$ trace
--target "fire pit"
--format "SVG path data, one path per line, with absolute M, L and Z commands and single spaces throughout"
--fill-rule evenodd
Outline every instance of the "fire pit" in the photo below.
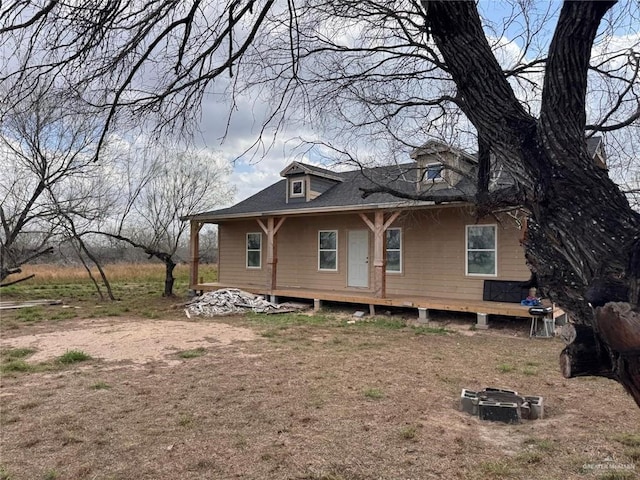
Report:
M 481 420 L 498 421 L 508 423 L 520 423 L 521 419 L 530 420 L 539 419 L 543 418 L 543 398 L 539 396 L 521 396 L 516 391 L 505 389 L 488 387 L 480 391 L 474 391 L 466 389 L 462 390 L 460 403 L 462 410 L 472 415 L 477 415 Z

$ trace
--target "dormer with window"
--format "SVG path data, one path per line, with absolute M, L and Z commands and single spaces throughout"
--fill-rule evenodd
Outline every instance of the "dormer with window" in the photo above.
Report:
M 429 141 L 424 145 L 414 150 L 411 154 L 412 159 L 416 160 L 417 168 L 417 187 L 418 191 L 436 188 L 448 188 L 457 184 L 463 177 L 465 173 L 471 172 L 475 163 L 475 159 L 463 151 L 437 141 Z
M 286 203 L 301 203 L 308 202 L 316 198 L 329 189 L 342 181 L 341 177 L 337 174 L 326 169 L 298 162 L 293 162 L 281 172 L 281 176 L 286 178 Z

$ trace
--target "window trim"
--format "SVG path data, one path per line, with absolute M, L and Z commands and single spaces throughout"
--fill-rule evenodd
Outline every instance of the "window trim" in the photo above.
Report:
M 289 182 L 290 182 L 290 186 L 289 197 L 292 198 L 297 198 L 304 197 L 305 195 L 305 179 L 290 179 Z M 300 183 L 301 187 L 301 192 L 299 193 L 294 193 L 294 185 L 298 183 Z
M 465 232 L 465 275 L 473 277 L 498 277 L 498 233 L 497 224 L 475 224 L 473 225 L 466 225 Z M 491 227 L 494 231 L 494 249 L 469 249 L 469 229 L 475 227 Z M 494 273 L 491 274 L 487 273 L 469 273 L 469 251 L 478 252 L 494 252 Z
M 444 182 L 445 180 L 442 174 L 445 169 L 445 165 L 441 162 L 432 162 L 425 164 L 424 168 L 423 183 L 428 183 L 426 184 Z M 435 166 L 441 167 L 440 169 L 438 177 L 431 179 L 428 178 L 429 167 L 433 167 Z
M 385 273 L 390 274 L 403 274 L 403 232 L 401 227 L 392 227 L 385 230 Z M 400 233 L 400 239 L 399 248 L 395 249 L 395 248 L 390 251 L 399 251 L 399 270 L 389 270 L 387 261 L 386 263 L 386 258 L 388 258 L 388 252 L 389 250 L 386 237 L 387 232 L 391 230 L 398 230 Z
M 245 266 L 247 269 L 258 270 L 262 268 L 262 248 L 263 244 L 262 239 L 262 232 L 246 232 L 245 253 L 246 258 L 245 262 Z M 260 243 L 260 249 L 249 249 L 249 235 L 259 235 Z M 249 266 L 249 252 L 255 252 L 259 252 L 259 266 Z
M 338 272 L 338 266 L 339 261 L 338 252 L 339 242 L 338 229 L 334 230 L 319 230 L 317 239 L 318 239 L 317 249 L 318 253 L 318 261 L 317 265 L 318 267 L 318 271 L 325 272 Z M 321 256 L 320 254 L 324 251 L 335 251 L 335 268 L 330 269 L 328 268 L 321 268 L 320 262 Z M 321 233 L 335 233 L 335 249 L 320 249 L 320 239 Z

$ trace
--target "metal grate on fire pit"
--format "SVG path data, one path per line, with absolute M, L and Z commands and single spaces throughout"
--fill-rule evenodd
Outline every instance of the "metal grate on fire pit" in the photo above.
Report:
M 543 418 L 544 411 L 543 404 L 543 398 L 539 396 L 521 396 L 516 391 L 505 389 L 488 387 L 480 391 L 474 391 L 466 389 L 462 390 L 460 402 L 462 410 L 472 415 L 476 415 L 482 420 L 498 421 L 508 423 L 519 423 L 522 419 L 531 420 Z

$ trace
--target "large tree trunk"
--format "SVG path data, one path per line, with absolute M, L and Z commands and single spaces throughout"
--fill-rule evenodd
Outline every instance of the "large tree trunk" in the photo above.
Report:
M 476 127 L 480 139 L 517 179 L 521 205 L 530 213 L 524 248 L 529 267 L 536 273 L 541 291 L 567 311 L 580 332 L 564 350 L 561 359 L 563 373 L 568 376 L 589 375 L 605 376 L 619 381 L 640 405 L 640 323 L 638 316 L 640 261 L 640 218 L 630 207 L 624 196 L 603 170 L 596 166 L 588 154 L 585 137 L 585 100 L 588 64 L 594 37 L 603 15 L 615 2 L 566 2 L 561 12 L 547 61 L 540 117 L 536 119 L 527 113 L 515 96 L 487 43 L 475 5 L 471 2 L 432 1 L 424 1 L 427 24 L 457 86 L 461 107 Z M 610 302 L 624 302 L 625 307 L 612 307 Z M 491 198 L 491 204 L 499 204 L 501 198 Z

